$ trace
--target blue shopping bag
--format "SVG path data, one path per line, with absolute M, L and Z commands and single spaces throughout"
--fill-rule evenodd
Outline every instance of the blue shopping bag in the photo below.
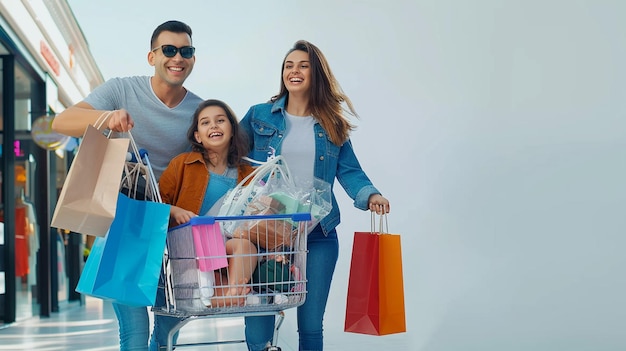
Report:
M 118 197 L 115 217 L 106 237 L 97 237 L 86 262 L 75 291 L 83 294 L 131 306 L 152 306 L 155 300 L 165 247 L 169 219 L 170 205 L 156 202 L 132 199 L 121 192 Z

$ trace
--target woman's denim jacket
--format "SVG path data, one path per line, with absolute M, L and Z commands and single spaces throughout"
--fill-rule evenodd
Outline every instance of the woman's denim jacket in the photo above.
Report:
M 340 147 L 332 143 L 328 137 L 325 131 L 317 121 L 314 126 L 315 134 L 315 155 L 314 176 L 327 182 L 333 187 L 336 178 L 349 196 L 354 200 L 354 207 L 367 211 L 369 197 L 373 194 L 380 194 L 362 169 L 354 152 L 350 140 L 346 141 Z M 286 128 L 284 113 L 286 97 L 284 96 L 273 103 L 269 102 L 252 106 L 239 124 L 247 134 L 251 147 L 249 157 L 261 161 L 266 161 L 274 148 L 276 155 L 281 154 L 281 147 Z M 332 210 L 321 222 L 322 230 L 326 235 L 340 223 L 340 213 L 333 191 L 332 198 Z

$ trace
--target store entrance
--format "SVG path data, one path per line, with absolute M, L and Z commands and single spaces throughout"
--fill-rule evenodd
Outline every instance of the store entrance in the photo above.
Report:
M 37 164 L 29 134 L 31 115 L 33 108 L 33 89 L 36 85 L 25 69 L 15 62 L 13 55 L 0 56 L 0 93 L 2 97 L 0 101 L 1 135 L 0 162 L 2 166 L 0 170 L 0 228 L 2 232 L 0 236 L 0 300 L 1 304 L 0 315 L 3 321 L 10 322 L 31 317 L 38 311 L 36 295 L 37 289 L 37 260 L 39 248 L 39 225 L 37 221 L 36 205 L 33 201 L 34 197 Z
M 40 227 L 37 220 L 36 208 L 33 201 L 35 189 L 33 180 L 37 165 L 32 154 L 26 154 L 20 146 L 27 143 L 17 139 L 14 144 L 18 145 L 15 150 L 19 152 L 14 168 L 14 179 L 15 195 L 14 199 L 15 239 L 15 254 L 16 320 L 24 319 L 34 315 L 38 312 L 37 293 L 37 259 L 39 248 L 39 236 Z

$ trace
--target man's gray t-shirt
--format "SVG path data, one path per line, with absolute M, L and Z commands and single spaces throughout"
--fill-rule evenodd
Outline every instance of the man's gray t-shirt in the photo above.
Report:
M 131 133 L 138 147 L 147 150 L 155 175 L 158 179 L 173 157 L 190 149 L 190 144 L 186 137 L 187 131 L 193 118 L 193 114 L 198 106 L 203 100 L 189 90 L 183 100 L 176 106 L 171 108 L 164 104 L 156 95 L 152 89 L 149 76 L 136 76 L 132 77 L 112 78 L 93 90 L 84 100 L 96 110 L 113 110 L 126 109 L 135 123 Z

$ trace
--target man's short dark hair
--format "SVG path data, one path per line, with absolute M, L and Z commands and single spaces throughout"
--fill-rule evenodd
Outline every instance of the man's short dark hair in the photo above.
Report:
M 167 31 L 175 33 L 184 33 L 188 34 L 191 39 L 192 35 L 192 31 L 190 27 L 186 24 L 182 22 L 175 20 L 172 20 L 165 22 L 158 26 L 154 31 L 151 38 L 150 45 L 150 49 L 153 49 L 156 41 L 158 37 L 163 31 Z

